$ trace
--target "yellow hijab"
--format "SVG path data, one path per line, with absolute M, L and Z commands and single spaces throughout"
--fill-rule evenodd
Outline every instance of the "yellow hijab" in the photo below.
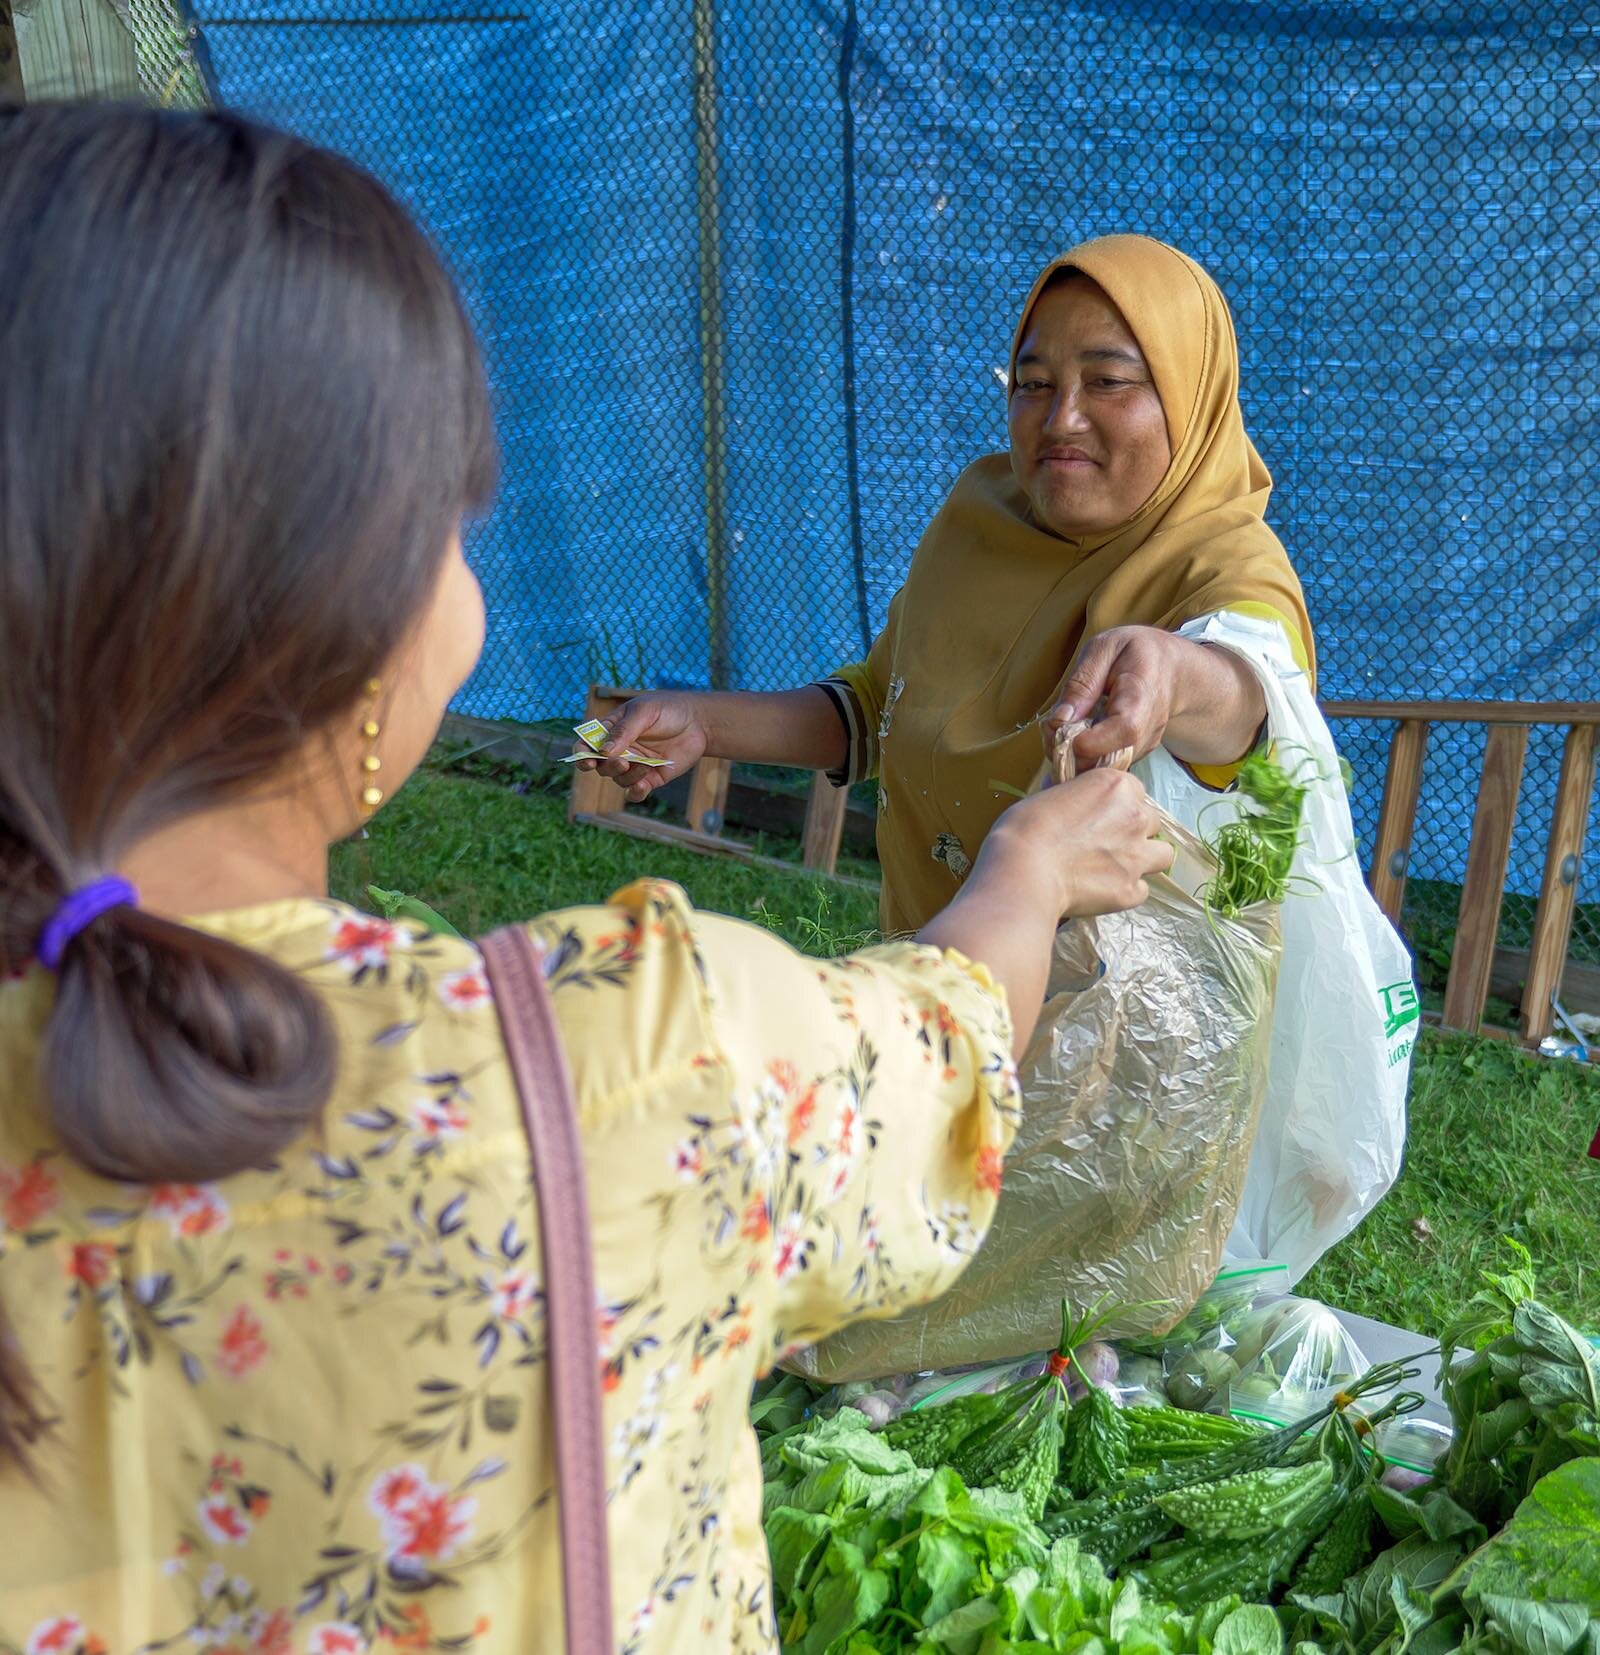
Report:
M 1147 360 L 1165 414 L 1173 458 L 1158 490 L 1127 522 L 1105 533 L 1074 540 L 1038 525 L 1006 454 L 986 455 L 963 472 L 924 536 L 868 661 L 842 671 L 879 739 L 879 848 L 884 878 L 882 920 L 889 935 L 915 930 L 950 899 L 993 821 L 1038 771 L 1042 750 L 1036 719 L 1051 708 L 1080 643 L 1113 627 L 1138 623 L 1170 630 L 1225 608 L 1282 622 L 1297 656 L 1314 673 L 1312 634 L 1299 582 L 1278 539 L 1263 519 L 1272 480 L 1245 431 L 1238 400 L 1239 356 L 1231 315 L 1219 288 L 1195 261 L 1163 243 L 1134 234 L 1086 242 L 1052 262 L 1033 284 L 1013 339 L 1008 389 L 1031 310 L 1050 278 L 1069 268 L 1091 277 L 1117 305 Z

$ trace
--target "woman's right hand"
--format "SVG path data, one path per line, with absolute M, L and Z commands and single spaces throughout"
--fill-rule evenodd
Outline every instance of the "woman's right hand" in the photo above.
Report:
M 1171 868 L 1174 846 L 1158 838 L 1161 818 L 1139 781 L 1125 771 L 1095 770 L 1031 796 L 1007 810 L 993 828 L 978 867 L 987 859 L 1023 863 L 1043 888 L 1056 892 L 1056 917 L 1084 917 L 1136 907 L 1148 899 L 1148 877 Z
M 1149 896 L 1148 877 L 1171 867 L 1175 849 L 1155 836 L 1162 820 L 1139 782 L 1127 772 L 1097 770 L 1045 789 L 1008 809 L 991 830 L 967 879 L 952 903 L 921 931 L 922 942 L 953 949 L 985 965 L 1009 998 L 1017 1055 L 1025 1050 L 1042 1006 L 1055 933 L 1060 919 L 1107 913 L 1137 906 Z
M 607 721 L 606 753 L 618 756 L 580 762 L 579 769 L 597 770 L 625 789 L 629 801 L 636 803 L 692 768 L 706 754 L 708 736 L 700 705 L 704 697 L 686 693 L 644 694 L 629 701 Z M 668 761 L 661 767 L 642 766 L 624 761 L 619 755 L 633 750 Z

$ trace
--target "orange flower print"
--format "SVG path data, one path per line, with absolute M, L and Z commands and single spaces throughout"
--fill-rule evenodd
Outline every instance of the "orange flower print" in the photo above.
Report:
M 471 1533 L 471 1522 L 476 1510 L 476 1499 L 469 1497 L 454 1497 L 443 1487 L 431 1486 L 400 1514 L 391 1531 L 393 1542 L 390 1558 L 392 1565 L 413 1565 L 419 1569 L 427 1563 L 448 1561 Z
M 750 1201 L 742 1216 L 740 1232 L 742 1238 L 759 1243 L 769 1235 L 771 1227 L 771 1214 L 769 1202 L 765 1196 L 756 1196 Z
M 411 1602 L 400 1611 L 400 1619 L 405 1625 L 405 1630 L 395 1629 L 388 1632 L 388 1639 L 398 1649 L 427 1650 L 433 1648 L 434 1636 L 431 1620 L 425 1607 L 417 1602 Z
M 732 1329 L 728 1334 L 724 1343 L 724 1353 L 729 1354 L 748 1343 L 751 1337 L 750 1329 L 746 1326 L 740 1325 Z
M 385 1522 L 423 1491 L 428 1485 L 427 1475 L 419 1466 L 408 1462 L 378 1476 L 369 1492 L 368 1507 Z
M 98 1636 L 88 1633 L 79 1617 L 68 1615 L 48 1618 L 34 1627 L 24 1647 L 26 1655 L 105 1655 L 107 1646 Z
M 530 1271 L 513 1269 L 504 1273 L 492 1289 L 491 1300 L 496 1313 L 507 1321 L 519 1321 L 528 1313 L 539 1293 L 537 1279 Z
M 424 1574 L 430 1565 L 448 1561 L 469 1537 L 476 1508 L 475 1498 L 453 1495 L 448 1488 L 430 1481 L 420 1466 L 407 1463 L 379 1475 L 369 1493 L 369 1506 L 379 1517 L 387 1562 L 396 1573 Z
M 857 1149 L 856 1130 L 859 1120 L 859 1109 L 853 1104 L 845 1104 L 840 1111 L 835 1124 L 832 1147 L 835 1153 L 847 1159 L 853 1157 Z
M 817 1092 L 815 1087 L 811 1087 L 799 1098 L 790 1111 L 788 1127 L 788 1142 L 791 1148 L 801 1140 L 810 1127 L 816 1108 Z
M 101 1287 L 110 1277 L 117 1257 L 117 1250 L 114 1244 L 106 1242 L 81 1242 L 72 1246 L 67 1265 L 68 1275 L 92 1290 Z
M 222 1371 L 234 1378 L 241 1378 L 261 1364 L 270 1351 L 260 1322 L 246 1306 L 240 1305 L 235 1310 L 224 1328 L 219 1342 L 217 1362 Z
M 240 1545 L 247 1541 L 255 1527 L 252 1520 L 230 1493 L 214 1488 L 199 1502 L 198 1513 L 202 1529 L 214 1543 Z
M 193 1238 L 216 1232 L 226 1227 L 229 1217 L 228 1205 L 211 1185 L 160 1184 L 151 1187 L 146 1210 L 152 1215 L 166 1218 L 175 1237 Z
M 774 1272 L 779 1283 L 785 1281 L 792 1275 L 808 1267 L 809 1257 L 816 1243 L 805 1235 L 806 1221 L 802 1214 L 794 1213 L 783 1220 L 776 1235 L 774 1251 Z
M 1003 1154 L 996 1146 L 985 1145 L 979 1149 L 976 1164 L 976 1181 L 980 1189 L 996 1196 L 1001 1193 L 1003 1174 Z
M 460 1011 L 474 1011 L 492 1004 L 492 991 L 486 975 L 481 968 L 444 974 L 437 984 L 440 1000 L 450 1009 Z
M 294 1621 L 290 1611 L 278 1609 L 268 1615 L 256 1617 L 250 1624 L 251 1646 L 252 1655 L 291 1655 L 293 1648 Z
M 59 1188 L 46 1163 L 41 1159 L 35 1159 L 17 1172 L 0 1166 L 0 1217 L 6 1228 L 19 1232 L 37 1223 L 51 1212 L 59 1199 Z
M 431 1099 L 421 1099 L 414 1107 L 414 1120 L 419 1134 L 424 1140 L 440 1141 L 455 1138 L 468 1127 L 469 1121 L 465 1108 L 457 1101 L 447 1098 Z
M 307 1642 L 308 1655 L 362 1655 L 368 1648 L 367 1640 L 360 1628 L 348 1622 L 321 1623 L 310 1630 Z
M 387 968 L 391 951 L 409 949 L 412 943 L 411 934 L 389 921 L 362 917 L 341 921 L 336 927 L 325 953 L 325 959 L 337 963 L 353 977 L 371 970 Z

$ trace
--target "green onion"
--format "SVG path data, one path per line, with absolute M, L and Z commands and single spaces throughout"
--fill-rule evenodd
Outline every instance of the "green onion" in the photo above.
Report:
M 1240 769 L 1237 787 L 1245 803 L 1241 815 L 1218 830 L 1208 841 L 1218 863 L 1218 872 L 1201 893 L 1209 910 L 1230 919 L 1257 903 L 1280 903 L 1289 887 L 1294 857 L 1302 836 L 1304 802 L 1309 788 L 1281 766 L 1264 747 L 1247 756 Z

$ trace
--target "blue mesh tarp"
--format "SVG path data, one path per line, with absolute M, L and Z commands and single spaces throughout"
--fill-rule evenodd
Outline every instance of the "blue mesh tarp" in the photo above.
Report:
M 1330 698 L 1585 698 L 1597 681 L 1597 265 L 1599 6 L 1243 3 L 740 3 L 507 9 L 206 0 L 199 18 L 219 96 L 353 153 L 398 188 L 433 230 L 458 271 L 487 341 L 507 459 L 501 502 L 471 544 L 492 608 L 491 645 L 462 709 L 514 719 L 575 714 L 592 679 L 779 688 L 859 655 L 944 490 L 968 459 L 1005 441 L 1000 369 L 1019 302 L 1040 264 L 1080 237 L 1132 228 L 1170 239 L 1208 264 L 1230 297 L 1240 326 L 1246 419 L 1277 480 L 1273 517 L 1306 582 Z M 1414 870 L 1459 879 L 1482 735 L 1437 739 Z M 1535 885 L 1559 741 L 1535 736 L 1512 883 Z M 1374 822 L 1387 731 L 1345 725 L 1363 830 Z

